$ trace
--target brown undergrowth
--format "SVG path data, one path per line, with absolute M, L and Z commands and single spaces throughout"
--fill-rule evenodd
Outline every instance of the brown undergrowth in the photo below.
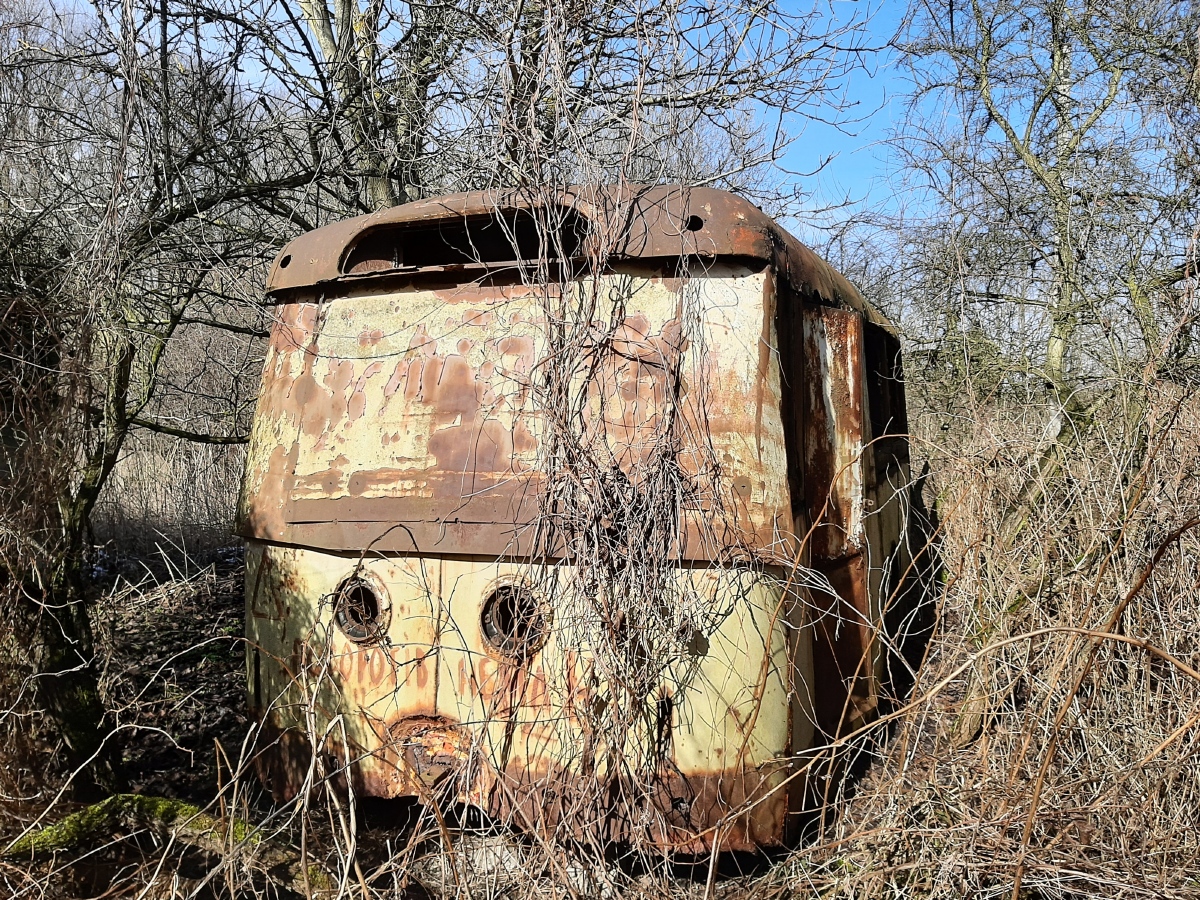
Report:
M 980 406 L 944 431 L 945 415 L 924 417 L 923 430 L 940 440 L 923 442 L 933 470 L 945 575 L 937 633 L 909 704 L 898 711 L 871 771 L 813 844 L 800 850 L 766 880 L 781 895 L 812 890 L 824 896 L 1009 896 L 1013 897 L 1200 896 L 1197 835 L 1200 822 L 1200 625 L 1199 621 L 1200 412 L 1193 398 L 1171 385 L 1155 384 L 1140 420 L 1098 412 L 1051 437 L 1037 411 Z
M 291 805 L 277 806 L 261 793 L 250 769 L 256 738 L 243 710 L 241 568 L 235 555 L 201 565 L 127 561 L 105 573 L 98 642 L 105 654 L 104 689 L 132 791 L 183 805 L 134 807 L 46 851 L 0 862 L 0 894 L 15 897 L 646 897 L 683 896 L 872 897 L 1199 897 L 1200 742 L 1200 405 L 1183 389 L 1160 381 L 1144 387 L 1138 407 L 1096 404 L 1084 415 L 1056 424 L 1043 405 L 984 400 L 957 408 L 914 402 L 914 450 L 929 464 L 925 498 L 937 509 L 943 576 L 937 628 L 911 696 L 871 729 L 872 759 L 863 776 L 840 791 L 800 846 L 737 874 L 743 859 L 675 861 L 547 844 L 483 822 L 471 812 L 359 800 L 340 791 L 317 792 Z M 5 844 L 84 809 L 58 792 L 65 778 L 14 668 L 6 697 L 2 835 Z

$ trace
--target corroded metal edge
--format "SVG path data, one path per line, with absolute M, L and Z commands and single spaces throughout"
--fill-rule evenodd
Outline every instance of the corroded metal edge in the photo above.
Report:
M 604 237 L 609 262 L 632 259 L 733 258 L 773 264 L 796 291 L 822 303 L 851 309 L 865 316 L 868 321 L 894 331 L 893 325 L 848 281 L 749 200 L 714 188 L 688 188 L 680 185 L 636 186 L 568 187 L 558 198 L 558 205 L 583 214 Z M 516 190 L 499 189 L 439 196 L 332 223 L 299 236 L 285 246 L 273 263 L 265 286 L 268 295 L 281 301 L 297 288 L 352 286 L 387 274 L 344 275 L 339 268 L 347 250 L 365 234 L 389 226 L 486 215 L 502 210 L 529 209 L 532 201 Z M 690 231 L 689 226 L 702 221 L 701 227 Z

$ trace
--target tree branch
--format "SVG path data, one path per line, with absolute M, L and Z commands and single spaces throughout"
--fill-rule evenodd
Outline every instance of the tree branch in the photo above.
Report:
M 258 338 L 269 337 L 269 331 L 226 323 L 199 317 L 184 317 L 179 320 L 180 325 L 194 324 Z
M 138 417 L 130 419 L 131 424 L 156 433 L 164 434 L 196 443 L 219 445 L 233 445 L 249 443 L 249 435 L 230 435 L 226 436 L 205 434 L 171 426 Z

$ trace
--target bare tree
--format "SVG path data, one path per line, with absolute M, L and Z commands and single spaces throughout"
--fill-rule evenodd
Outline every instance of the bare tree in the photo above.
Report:
M 936 2 L 915 3 L 904 48 L 915 86 L 907 121 L 895 141 L 929 211 L 904 223 L 905 258 L 911 262 L 913 310 L 927 339 L 930 360 L 987 391 L 1005 390 L 1048 402 L 1051 439 L 1037 472 L 1053 467 L 1061 441 L 1076 441 L 1100 403 L 1123 402 L 1133 444 L 1142 444 L 1142 397 L 1131 396 L 1124 386 L 1148 363 L 1165 374 L 1191 351 L 1192 323 L 1182 315 L 1191 263 L 1186 253 L 1197 218 L 1196 193 L 1188 188 L 1167 106 L 1149 103 L 1140 88 L 1168 68 L 1186 84 L 1183 61 L 1195 30 L 1195 11 L 1187 4 L 1164 2 L 1132 10 L 1123 4 L 1048 0 L 1032 4 L 974 0 L 966 6 Z M 1019 527 L 1028 490 L 1013 504 L 1011 527 Z M 1184 96 L 1169 109 L 1176 118 L 1188 115 Z
M 1026 346 L 1038 373 L 1065 403 L 1079 383 L 1095 373 L 1079 346 L 1107 323 L 1133 325 L 1141 342 L 1156 348 L 1160 330 L 1148 291 L 1161 296 L 1184 279 L 1183 261 L 1194 208 L 1170 168 L 1172 131 L 1156 111 L 1138 101 L 1136 79 L 1147 76 L 1146 23 L 1121 5 L 1053 1 L 1034 5 L 972 2 L 968 7 L 923 3 L 916 8 L 914 31 L 906 47 L 917 88 L 900 145 L 962 237 L 962 264 L 946 270 L 947 291 L 957 289 L 961 307 L 977 317 L 990 306 L 1006 314 L 1039 310 L 1045 326 L 1038 346 Z M 1160 37 L 1187 32 L 1187 4 L 1157 4 Z M 951 110 L 949 120 L 929 120 L 934 109 Z
M 206 3 L 185 6 L 223 46 L 235 47 L 244 67 L 258 71 L 264 97 L 295 129 L 285 151 L 309 156 L 326 177 L 312 185 L 307 222 L 438 193 L 550 175 L 561 181 L 627 178 L 735 183 L 744 172 L 775 160 L 786 146 L 788 116 L 805 113 L 837 116 L 834 88 L 865 52 L 860 17 L 834 24 L 818 7 L 798 12 L 775 2 L 730 4 L 717 11 L 700 2 L 624 6 L 592 2 L 550 3 L 507 0 L 455 0 L 426 4 L 257 0 L 252 4 Z
M 103 15 L 88 29 L 76 29 L 66 19 L 10 33 L 15 47 L 6 62 L 6 180 L 2 201 L 21 225 L 19 251 L 53 280 L 29 286 L 55 340 L 53 365 L 24 353 L 14 360 L 14 385 L 26 394 L 35 390 L 53 430 L 11 442 L 11 465 L 50 494 L 31 510 L 22 491 L 13 491 L 12 502 L 31 513 L 26 543 L 14 542 L 8 558 L 17 623 L 27 631 L 40 703 L 52 717 L 76 767 L 93 760 L 101 781 L 114 781 L 109 747 L 105 745 L 85 573 L 90 517 L 132 431 L 143 428 L 216 443 L 238 441 L 247 398 L 212 430 L 177 427 L 155 416 L 162 362 L 181 327 L 230 324 L 208 319 L 206 308 L 238 269 L 259 264 L 269 249 L 270 225 L 258 201 L 278 202 L 282 192 L 308 182 L 310 171 L 272 167 L 265 151 L 272 124 L 222 69 L 200 55 L 159 70 L 127 5 L 112 24 Z
M 9 246 L 45 274 L 31 281 L 12 255 L 12 297 L 37 310 L 54 341 L 28 340 L 15 362 L 13 386 L 40 391 L 39 407 L 56 431 L 35 437 L 29 404 L 12 406 L 6 449 L 10 467 L 31 476 L 11 483 L 10 500 L 33 517 L 8 533 L 13 608 L 31 636 L 30 672 L 76 767 L 97 759 L 99 780 L 116 783 L 98 692 L 86 570 L 91 518 L 133 434 L 142 429 L 186 440 L 222 444 L 242 441 L 252 393 L 243 372 L 226 379 L 227 391 L 196 390 L 198 363 L 187 356 L 206 330 L 249 344 L 263 327 L 256 297 L 263 264 L 290 234 L 334 218 L 439 191 L 504 182 L 541 188 L 567 181 L 679 179 L 754 187 L 785 143 L 784 117 L 824 104 L 832 81 L 857 62 L 858 21 L 833 28 L 817 10 L 797 15 L 776 4 L 739 4 L 716 11 L 701 2 L 627 8 L 606 4 L 478 3 L 390 4 L 255 2 L 102 3 L 87 11 L 13 18 L 5 64 L 4 204 L 16 224 Z M 46 500 L 31 506 L 21 483 L 41 482 Z

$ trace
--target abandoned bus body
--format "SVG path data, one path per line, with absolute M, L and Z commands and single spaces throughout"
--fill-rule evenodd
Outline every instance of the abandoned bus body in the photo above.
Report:
M 749 202 L 719 190 L 660 188 L 564 192 L 552 210 L 500 193 L 470 193 L 421 201 L 333 224 L 292 240 L 275 262 L 266 289 L 276 308 L 238 512 L 238 531 L 247 541 L 248 691 L 271 742 L 258 771 L 277 796 L 303 790 L 313 747 L 346 772 L 361 796 L 439 798 L 475 805 L 526 830 L 563 829 L 619 840 L 641 826 L 655 845 L 682 852 L 780 845 L 806 803 L 804 754 L 876 716 L 884 674 L 883 626 L 913 560 L 905 542 L 906 421 L 897 336 L 849 283 Z M 610 469 L 634 479 L 672 403 L 679 472 L 708 486 L 680 500 L 668 557 L 675 582 L 709 605 L 645 699 L 650 723 L 622 738 L 648 746 L 626 774 L 640 781 L 641 813 L 617 810 L 611 794 L 585 802 L 570 787 L 606 773 L 595 716 L 608 689 L 582 622 L 600 608 L 554 591 L 580 564 L 571 535 L 547 542 L 547 523 L 569 532 L 546 503 L 552 461 L 546 365 L 560 320 L 554 305 L 572 291 L 594 303 L 596 340 L 574 380 L 594 380 L 579 427 L 599 433 Z

